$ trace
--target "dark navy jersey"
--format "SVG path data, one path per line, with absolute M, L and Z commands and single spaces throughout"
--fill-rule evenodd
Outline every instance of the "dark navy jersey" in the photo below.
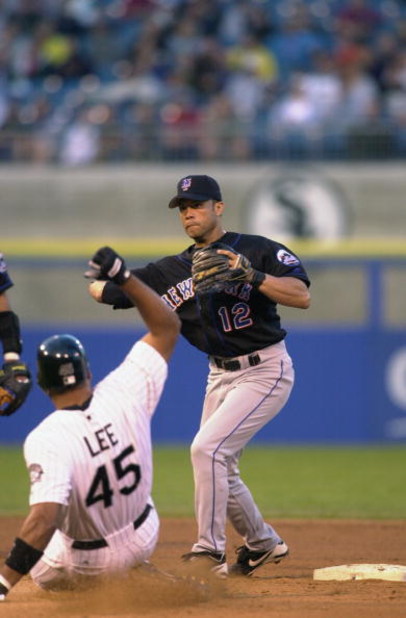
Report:
M 3 256 L 0 252 L 0 293 L 4 292 L 8 289 L 13 286 L 13 283 L 7 272 L 7 267 Z
M 192 245 L 180 254 L 166 257 L 156 262 L 132 271 L 138 277 L 156 291 L 172 309 L 177 311 L 182 322 L 181 332 L 190 343 L 207 354 L 225 357 L 232 357 L 248 354 L 283 340 L 287 333 L 281 326 L 275 303 L 248 283 L 244 282 L 229 285 L 224 292 L 197 296 L 194 292 L 191 274 L 192 257 L 196 246 Z M 302 280 L 309 286 L 310 282 L 299 258 L 285 246 L 272 240 L 259 236 L 227 232 L 220 240 L 248 258 L 255 269 L 277 277 L 294 277 Z M 103 289 L 102 301 L 117 308 L 128 308 L 133 305 L 119 287 L 109 281 Z

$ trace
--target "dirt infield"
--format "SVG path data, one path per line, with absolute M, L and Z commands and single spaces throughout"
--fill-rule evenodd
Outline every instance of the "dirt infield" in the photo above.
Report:
M 358 563 L 379 563 L 406 565 L 406 521 L 318 520 L 274 520 L 274 524 L 290 546 L 291 555 L 279 565 L 265 565 L 254 577 L 212 582 L 202 585 L 167 582 L 134 571 L 123 579 L 113 579 L 101 588 L 77 592 L 45 593 L 34 586 L 29 578 L 25 578 L 10 594 L 6 602 L 0 605 L 0 618 L 20 618 L 26 615 L 32 618 L 50 618 L 69 616 L 87 618 L 136 616 L 206 618 L 213 615 L 228 618 L 242 616 L 284 618 L 400 618 L 406 616 L 406 582 L 365 581 L 323 582 L 313 580 L 313 569 L 327 566 Z M 181 573 L 180 555 L 189 549 L 195 535 L 195 521 L 184 519 L 163 519 L 161 527 L 161 538 L 153 562 L 159 568 Z M 21 520 L 5 517 L 0 520 L 0 556 L 4 555 L 17 531 Z M 239 542 L 230 530 L 229 560 Z

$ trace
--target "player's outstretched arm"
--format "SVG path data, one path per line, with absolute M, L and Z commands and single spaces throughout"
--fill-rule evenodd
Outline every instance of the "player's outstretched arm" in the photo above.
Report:
M 29 572 L 42 556 L 43 551 L 50 541 L 57 527 L 60 526 L 63 509 L 62 504 L 49 502 L 50 503 L 39 503 L 32 506 L 28 515 L 24 522 L 4 563 L 0 569 L 0 601 L 4 601 L 8 593 L 14 585 L 16 585 L 21 578 Z
M 177 315 L 161 298 L 158 294 L 129 271 L 123 259 L 110 247 L 100 248 L 89 262 L 90 269 L 85 273 L 85 277 L 92 277 L 96 279 L 107 279 L 117 284 L 139 311 L 149 331 L 142 339 L 152 346 L 167 360 L 171 355 L 180 331 L 180 321 Z

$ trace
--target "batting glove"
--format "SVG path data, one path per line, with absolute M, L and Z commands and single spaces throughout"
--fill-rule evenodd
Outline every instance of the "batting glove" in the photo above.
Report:
M 127 281 L 131 274 L 123 258 L 116 253 L 112 248 L 107 246 L 99 249 L 88 263 L 91 269 L 85 272 L 85 277 L 100 280 L 108 280 L 112 281 L 118 285 L 122 285 Z

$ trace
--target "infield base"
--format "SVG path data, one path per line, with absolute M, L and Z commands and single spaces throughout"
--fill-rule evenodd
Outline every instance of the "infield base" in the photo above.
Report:
M 406 582 L 406 566 L 383 564 L 352 564 L 348 565 L 343 565 L 321 568 L 313 570 L 313 580 L 336 580 L 338 581 L 376 579 L 381 580 Z

